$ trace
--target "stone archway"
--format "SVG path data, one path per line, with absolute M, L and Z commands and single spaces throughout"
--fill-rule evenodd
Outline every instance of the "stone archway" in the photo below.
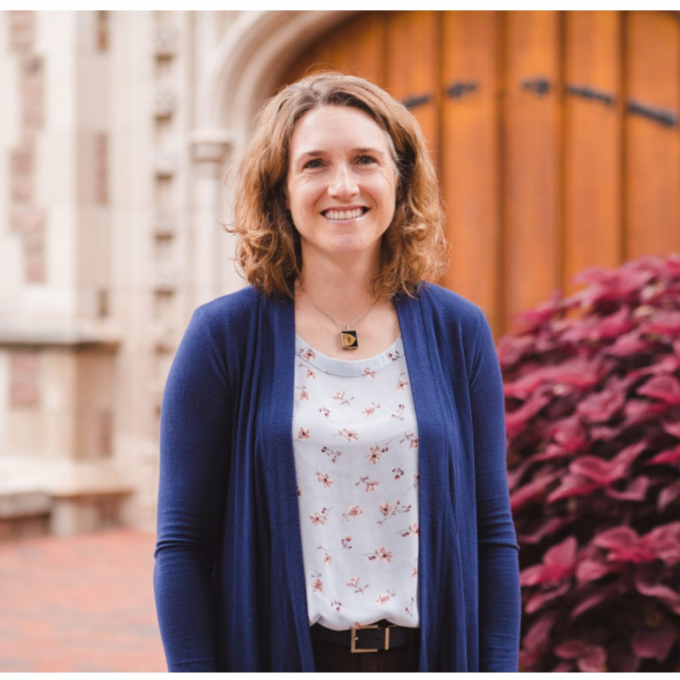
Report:
M 192 268 L 195 280 L 194 306 L 220 295 L 237 290 L 244 282 L 224 264 L 233 254 L 233 241 L 214 229 L 215 215 L 228 222 L 230 218 L 231 197 L 224 187 L 224 176 L 230 159 L 236 155 L 246 140 L 253 119 L 261 103 L 269 96 L 291 63 L 305 47 L 335 24 L 342 21 L 355 12 L 347 11 L 245 11 L 237 18 L 225 34 L 214 53 L 206 80 L 199 95 L 197 124 L 191 136 L 192 154 L 195 167 L 193 192 L 197 209 Z
M 241 14 L 224 36 L 215 53 L 211 69 L 200 97 L 200 117 L 194 137 L 196 145 L 213 141 L 239 146 L 246 136 L 251 122 L 260 105 L 270 94 L 290 65 L 304 48 L 330 28 L 356 12 L 350 11 L 252 11 Z

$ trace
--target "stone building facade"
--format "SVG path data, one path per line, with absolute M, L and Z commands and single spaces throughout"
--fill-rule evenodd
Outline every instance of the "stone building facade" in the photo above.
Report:
M 348 13 L 326 12 L 202 11 L 198 12 L 8 11 L 0 12 L 0 88 L 3 102 L 0 123 L 0 213 L 0 539 L 42 531 L 63 535 L 119 522 L 147 529 L 154 528 L 158 470 L 158 432 L 162 391 L 171 360 L 194 307 L 244 285 L 233 265 L 233 240 L 220 226 L 230 220 L 230 196 L 222 177 L 246 137 L 254 113 L 302 48 Z

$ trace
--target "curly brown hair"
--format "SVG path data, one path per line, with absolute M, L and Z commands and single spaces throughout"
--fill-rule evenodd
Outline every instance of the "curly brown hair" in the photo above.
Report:
M 366 112 L 390 138 L 398 172 L 397 201 L 394 217 L 382 239 L 380 268 L 372 282 L 372 291 L 377 299 L 389 299 L 401 293 L 413 295 L 423 279 L 435 280 L 443 274 L 448 266 L 443 209 L 436 174 L 419 125 L 408 109 L 377 86 L 364 79 L 332 72 L 311 75 L 283 88 L 266 102 L 256 118 L 253 134 L 245 148 L 237 168 L 234 198 L 234 221 L 229 231 L 238 235 L 236 258 L 248 281 L 266 295 L 286 295 L 294 298 L 295 281 L 301 274 L 302 259 L 299 234 L 286 207 L 285 194 L 291 137 L 297 121 L 309 111 L 326 106 L 350 106 Z

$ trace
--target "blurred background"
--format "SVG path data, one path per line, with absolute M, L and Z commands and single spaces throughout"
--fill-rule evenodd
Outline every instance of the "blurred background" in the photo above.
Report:
M 332 68 L 371 79 L 406 104 L 420 121 L 436 163 L 447 208 L 452 267 L 442 283 L 482 306 L 497 338 L 513 328 L 514 315 L 549 298 L 555 289 L 572 291 L 571 276 L 590 266 L 612 267 L 647 254 L 665 255 L 680 250 L 680 13 L 667 11 L 378 12 L 318 11 L 81 12 L 7 11 L 0 12 L 0 200 L 0 573 L 25 574 L 19 554 L 51 556 L 50 536 L 64 539 L 107 529 L 112 544 L 88 552 L 150 566 L 156 505 L 160 403 L 166 374 L 193 308 L 245 285 L 232 266 L 233 239 L 224 232 L 234 198 L 223 178 L 243 144 L 258 106 L 277 88 L 315 70 Z M 128 670 L 163 670 L 154 624 L 149 578 L 140 585 L 146 639 L 154 649 L 147 666 Z M 16 539 L 33 537 L 33 553 Z

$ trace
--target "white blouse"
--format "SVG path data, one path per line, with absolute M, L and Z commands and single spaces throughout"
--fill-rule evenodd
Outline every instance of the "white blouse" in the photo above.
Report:
M 402 626 L 418 627 L 417 577 L 418 571 L 418 435 L 414 408 L 401 337 L 386 351 L 372 358 L 355 361 L 338 360 L 319 353 L 297 336 L 293 432 L 307 598 L 310 626 L 318 622 L 329 629 L 341 630 L 385 619 Z

